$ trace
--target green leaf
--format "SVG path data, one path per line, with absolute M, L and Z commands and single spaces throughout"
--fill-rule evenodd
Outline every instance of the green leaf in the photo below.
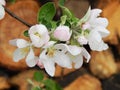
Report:
M 59 6 L 64 6 L 65 0 L 59 0 L 58 4 L 59 2 Z
M 34 87 L 30 90 L 43 90 L 39 87 Z
M 61 17 L 61 24 L 64 25 L 66 21 L 67 17 L 68 16 L 64 15 Z
M 46 90 L 62 90 L 62 87 L 61 89 L 60 85 L 57 84 L 57 83 L 50 79 L 46 79 L 46 80 L 42 82 L 45 84 L 46 88 Z
M 44 78 L 44 74 L 42 72 L 38 71 L 34 73 L 34 79 L 39 82 L 43 80 Z
M 27 30 L 25 31 L 24 32 L 24 36 L 29 37 L 28 30 Z
M 89 18 L 91 10 L 91 8 L 90 6 L 87 12 L 83 18 L 79 20 L 78 25 L 82 25 L 81 24 L 86 22 Z
M 40 9 L 38 13 L 38 22 L 41 23 L 44 21 L 47 21 L 48 22 L 52 20 L 55 15 L 56 11 L 54 4 L 51 2 L 47 2 L 49 3 L 44 4 Z

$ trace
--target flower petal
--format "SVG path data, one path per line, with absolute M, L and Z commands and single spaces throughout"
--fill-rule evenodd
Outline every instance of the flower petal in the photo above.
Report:
M 0 3 L 0 20 L 4 18 L 5 15 L 5 11 L 2 5 Z
M 90 55 L 85 48 L 82 48 L 82 53 L 81 54 L 88 60 L 86 62 L 88 63 L 91 57 Z
M 55 63 L 52 59 L 48 58 L 46 54 L 47 50 L 43 50 L 45 51 L 41 51 L 43 52 L 41 53 L 39 58 L 41 59 L 38 59 L 42 62 L 46 71 L 50 76 L 54 76 L 55 72 Z
M 5 0 L 0 0 L 0 4 L 5 6 L 6 4 Z
M 105 37 L 109 35 L 110 33 L 106 28 L 102 27 L 96 27 L 95 29 L 99 32 L 102 37 Z
M 106 44 L 101 40 L 100 42 L 94 41 L 94 39 L 91 39 L 89 43 L 88 43 L 91 49 L 96 51 L 100 51 L 108 49 L 108 45 Z
M 26 58 L 26 64 L 30 67 L 32 67 L 36 65 L 38 60 L 37 56 L 36 58 L 35 56 L 32 48 L 30 48 L 30 52 L 28 54 Z
M 22 59 L 25 58 L 26 54 L 27 56 L 27 52 L 22 52 L 22 49 L 19 49 L 19 48 L 15 50 L 13 54 L 13 59 L 16 63 L 17 62 Z
M 50 41 L 46 43 L 42 48 L 48 48 L 52 46 L 57 42 L 54 41 Z
M 83 65 L 83 56 L 80 54 L 76 56 L 73 57 L 75 58 L 72 58 L 72 61 L 75 63 L 74 68 L 78 69 L 79 68 Z
M 23 48 L 29 46 L 29 44 L 26 40 L 22 39 L 17 39 L 16 42 L 18 48 Z
M 72 63 L 69 57 L 69 56 L 64 53 L 60 52 L 56 52 L 56 54 L 54 58 L 55 62 L 62 67 L 71 68 L 72 68 Z
M 73 55 L 77 55 L 81 53 L 81 48 L 77 46 L 73 45 L 69 45 L 68 47 L 68 51 Z
M 9 44 L 14 45 L 12 46 L 17 46 L 17 42 L 16 44 L 17 40 L 18 39 L 12 39 L 14 40 L 9 40 Z

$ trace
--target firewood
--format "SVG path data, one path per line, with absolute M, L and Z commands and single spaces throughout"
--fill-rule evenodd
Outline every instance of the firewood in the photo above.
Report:
M 6 77 L 2 76 L 0 76 L 0 90 L 3 90 L 11 88 L 10 87 L 10 86 Z
M 65 90 L 102 90 L 100 81 L 96 78 L 90 75 L 86 74 L 84 74 L 84 75 L 79 77 L 69 85 L 68 86 L 63 89 Z
M 28 65 L 26 65 L 24 60 L 22 60 L 18 62 L 17 63 L 13 61 L 13 53 L 16 48 L 16 47 L 9 45 L 9 40 L 17 38 L 22 38 L 27 39 L 23 34 L 24 31 L 28 29 L 28 27 L 27 27 L 17 20 L 12 17 L 6 13 L 5 18 L 1 21 L 0 22 L 0 63 L 2 66 L 12 70 L 20 70 L 28 67 L 26 66 Z M 31 24 L 36 24 L 37 13 L 40 6 L 37 4 L 39 3 L 34 0 L 20 0 L 15 3 L 15 4 L 10 5 L 9 4 L 7 8 L 15 14 L 21 18 L 25 21 Z
M 98 52 L 92 51 L 91 54 L 92 57 L 89 66 L 90 64 L 90 69 L 93 74 L 100 78 L 107 78 L 116 73 L 117 73 L 117 66 L 114 59 L 112 54 L 110 50 L 108 50 L 106 51 Z

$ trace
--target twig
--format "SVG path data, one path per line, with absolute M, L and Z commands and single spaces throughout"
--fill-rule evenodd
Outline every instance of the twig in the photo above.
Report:
M 24 20 L 17 16 L 12 12 L 10 10 L 3 6 L 5 10 L 8 14 L 22 23 L 28 27 L 31 27 L 32 25 L 24 21 Z

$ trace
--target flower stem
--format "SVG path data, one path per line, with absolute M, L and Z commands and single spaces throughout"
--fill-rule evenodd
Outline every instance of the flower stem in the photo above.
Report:
M 12 12 L 4 6 L 3 6 L 6 12 L 11 16 L 16 19 L 20 22 L 27 26 L 27 27 L 31 27 L 32 25 L 24 21 L 24 20 L 17 16 Z

